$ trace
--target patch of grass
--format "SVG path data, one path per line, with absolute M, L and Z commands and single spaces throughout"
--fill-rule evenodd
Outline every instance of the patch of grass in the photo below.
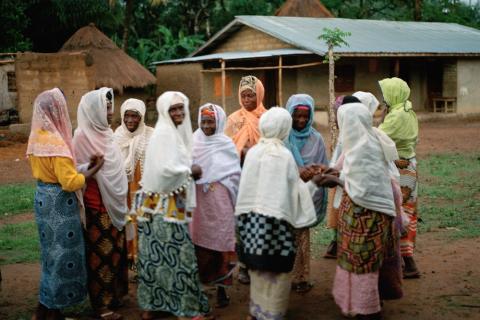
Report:
M 0 218 L 10 215 L 15 214 L 33 211 L 33 203 L 35 188 L 34 184 L 28 183 L 30 184 L 16 184 L 0 185 Z
M 480 236 L 480 182 L 480 154 L 439 154 L 430 156 L 423 160 L 419 161 L 419 215 L 423 222 L 419 224 L 419 232 L 437 229 L 448 229 L 454 231 L 450 234 L 455 238 L 474 237 Z
M 9 224 L 0 226 L 0 264 L 24 263 L 29 262 L 34 262 L 39 260 L 40 250 L 37 227 L 35 221 L 29 221 L 16 224 Z

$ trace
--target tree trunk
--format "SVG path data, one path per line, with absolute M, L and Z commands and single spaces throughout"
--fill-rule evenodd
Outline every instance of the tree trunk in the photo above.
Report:
M 128 48 L 129 31 L 131 22 L 131 18 L 133 13 L 133 8 L 134 0 L 126 0 L 126 4 L 124 21 L 123 40 L 122 48 L 124 52 L 127 52 Z
M 328 55 L 329 67 L 329 103 L 328 114 L 330 135 L 330 139 L 331 143 L 330 147 L 330 151 L 332 154 L 336 145 L 338 136 L 338 130 L 337 125 L 335 119 L 334 109 L 335 99 L 335 94 L 334 81 L 335 77 L 334 68 L 334 63 L 333 46 L 329 45 Z
M 422 0 L 414 0 L 415 2 L 415 8 L 414 12 L 415 12 L 414 16 L 414 20 L 417 21 L 421 21 L 422 17 L 421 11 L 422 7 Z

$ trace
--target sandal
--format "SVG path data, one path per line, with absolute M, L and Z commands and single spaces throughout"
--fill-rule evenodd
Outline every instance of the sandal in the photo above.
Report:
M 141 319 L 144 320 L 152 320 L 160 318 L 166 318 L 170 316 L 171 314 L 167 312 L 161 311 L 143 311 L 141 315 Z
M 109 311 L 102 313 L 99 315 L 100 319 L 105 320 L 122 320 L 123 318 L 123 316 L 122 315 L 112 311 Z
M 309 282 L 304 281 L 296 284 L 293 284 L 292 286 L 296 293 L 303 294 L 307 293 L 308 292 L 313 288 L 313 284 Z

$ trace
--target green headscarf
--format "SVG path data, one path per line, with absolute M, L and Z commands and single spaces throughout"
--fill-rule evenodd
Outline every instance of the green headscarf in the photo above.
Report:
M 416 115 L 413 109 L 412 104 L 408 99 L 410 95 L 410 89 L 407 83 L 403 80 L 399 78 L 388 78 L 378 81 L 385 101 L 389 107 L 388 112 L 383 123 L 378 127 L 383 131 L 395 142 L 400 158 L 410 159 L 416 155 L 415 149 L 418 137 L 418 123 Z
M 378 81 L 383 94 L 384 100 L 389 107 L 389 111 L 396 109 L 403 108 L 406 112 L 412 109 L 412 103 L 408 99 L 410 96 L 410 89 L 407 83 L 403 80 L 399 78 L 393 77 L 395 78 L 388 78 Z

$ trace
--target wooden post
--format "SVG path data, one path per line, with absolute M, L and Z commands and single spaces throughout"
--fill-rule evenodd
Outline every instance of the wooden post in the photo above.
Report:
M 334 66 L 335 64 L 333 52 L 333 46 L 329 45 L 328 55 L 329 67 L 329 104 L 328 113 L 329 125 L 331 141 L 330 150 L 331 154 L 332 154 L 337 142 L 338 134 L 338 129 L 336 124 L 334 111 L 335 97 L 335 92 L 334 83 L 335 77 Z
M 400 71 L 400 63 L 399 59 L 397 59 L 395 60 L 394 71 L 394 75 L 395 77 L 399 77 Z
M 283 74 L 282 65 L 283 67 L 283 61 L 282 56 L 279 56 L 278 75 L 278 103 L 281 108 L 283 105 L 283 88 L 282 84 L 283 82 L 282 78 Z
M 223 106 L 224 110 L 227 110 L 226 103 L 226 91 L 225 93 L 226 87 L 226 77 L 225 64 L 225 60 L 221 60 L 221 82 L 222 100 L 222 108 Z

